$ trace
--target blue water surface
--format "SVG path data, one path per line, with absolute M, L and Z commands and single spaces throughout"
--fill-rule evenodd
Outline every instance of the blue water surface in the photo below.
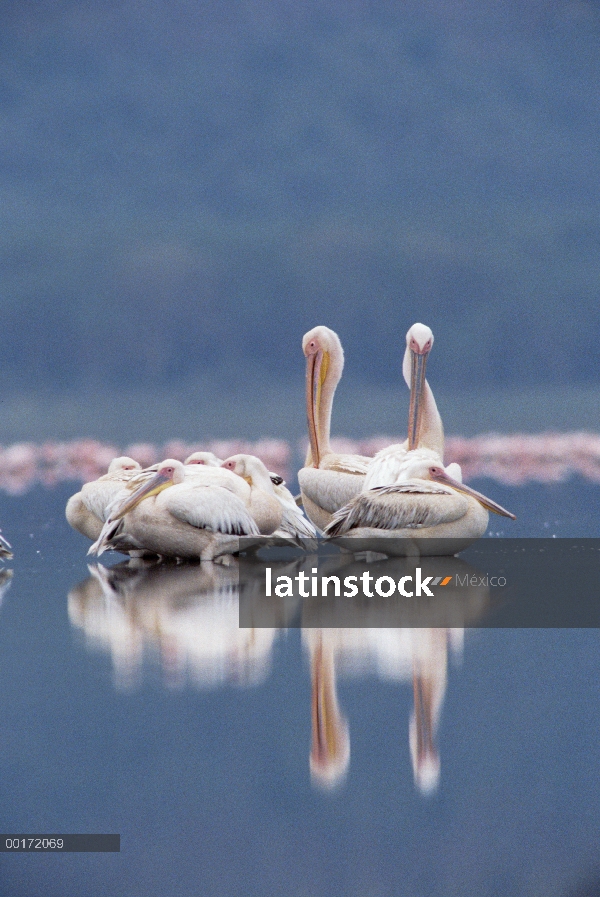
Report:
M 86 540 L 69 529 L 62 513 L 71 488 L 0 497 L 1 528 L 16 549 L 0 610 L 0 828 L 3 833 L 120 833 L 120 854 L 0 855 L 0 893 L 17 897 L 200 895 L 407 895 L 492 897 L 518 895 L 593 895 L 599 893 L 600 767 L 600 641 L 597 630 L 468 630 L 463 639 L 449 640 L 437 682 L 442 698 L 435 741 L 440 766 L 439 781 L 429 792 L 418 783 L 408 744 L 413 707 L 414 643 L 396 642 L 392 659 L 389 635 L 375 633 L 340 651 L 331 710 L 347 755 L 333 785 L 311 772 L 311 687 L 315 682 L 315 632 L 256 630 L 253 636 L 236 631 L 235 594 L 224 574 L 195 599 L 174 579 L 155 592 L 133 587 L 111 592 L 87 571 Z M 518 522 L 492 521 L 492 531 L 521 536 L 596 536 L 599 489 L 580 482 L 509 489 L 488 482 L 475 484 L 518 515 Z

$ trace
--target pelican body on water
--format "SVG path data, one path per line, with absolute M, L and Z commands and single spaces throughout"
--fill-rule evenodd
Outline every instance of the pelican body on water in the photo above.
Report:
M 108 472 L 96 480 L 83 485 L 80 491 L 70 498 L 66 507 L 66 518 L 70 525 L 79 532 L 93 540 L 98 538 L 107 518 L 108 509 L 115 498 L 132 478 L 142 470 L 141 465 L 133 459 L 126 456 L 122 456 L 112 460 L 108 468 Z
M 350 536 L 354 538 L 367 540 L 365 547 L 374 548 L 373 539 L 378 544 L 376 549 L 386 553 L 404 555 L 411 546 L 418 546 L 419 554 L 454 554 L 485 534 L 488 523 L 488 511 L 513 519 L 514 515 L 490 499 L 450 476 L 443 467 L 417 459 L 407 466 L 405 480 L 391 485 L 373 488 L 358 495 L 336 513 L 325 530 L 325 535 L 331 537 Z M 410 547 L 404 541 L 410 539 Z
M 324 531 L 329 538 L 344 536 L 367 540 L 363 548 L 376 548 L 369 540 L 377 540 L 377 550 L 392 554 L 404 554 L 417 548 L 420 554 L 454 554 L 485 534 L 489 518 L 488 511 L 514 519 L 513 515 L 487 497 L 463 484 L 460 466 L 454 463 L 444 468 L 444 434 L 442 421 L 430 386 L 425 377 L 427 359 L 433 344 L 433 332 L 427 327 L 417 322 L 406 334 L 406 348 L 403 360 L 403 376 L 410 388 L 408 438 L 404 443 L 392 445 L 379 452 L 371 461 L 360 493 L 333 514 Z
M 288 539 L 302 543 L 302 540 L 314 540 L 317 536 L 316 530 L 310 521 L 306 519 L 294 499 L 291 493 L 285 486 L 281 477 L 277 477 L 278 483 L 273 482 L 275 475 L 269 472 L 264 464 L 258 457 L 247 454 L 237 454 L 224 461 L 221 466 L 240 476 L 250 485 L 251 489 L 259 490 L 270 499 L 274 498 L 278 504 L 281 512 L 281 519 L 277 528 L 272 534 L 275 538 Z
M 130 545 L 156 555 L 186 559 L 212 560 L 239 550 L 239 537 L 256 537 L 273 534 L 281 524 L 284 510 L 275 495 L 251 486 L 243 477 L 224 467 L 200 466 L 187 477 L 184 465 L 175 459 L 167 459 L 159 465 L 155 474 L 141 484 L 137 490 L 111 509 L 102 533 L 89 552 L 100 554 L 108 548 L 127 549 Z

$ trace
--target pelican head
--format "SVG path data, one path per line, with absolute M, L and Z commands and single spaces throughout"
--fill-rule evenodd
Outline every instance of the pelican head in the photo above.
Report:
M 137 471 L 142 469 L 140 464 L 128 456 L 122 456 L 114 459 L 110 463 L 108 469 L 109 474 L 119 471 Z
M 251 487 L 255 486 L 270 492 L 274 491 L 271 477 L 263 462 L 258 457 L 248 454 L 235 454 L 221 463 L 221 467 L 231 471 L 245 480 Z
M 222 462 L 211 452 L 198 451 L 191 454 L 185 459 L 184 464 L 187 465 L 203 465 L 215 467 L 220 466 Z
M 410 397 L 408 439 L 408 451 L 414 450 L 418 445 L 423 411 L 423 395 L 425 384 L 425 375 L 427 360 L 433 344 L 434 338 L 431 329 L 425 325 L 418 323 L 414 323 L 406 334 L 406 350 L 403 365 L 403 374 L 410 387 Z
M 406 479 L 415 478 L 426 479 L 450 488 L 457 492 L 473 498 L 489 511 L 516 520 L 514 515 L 492 500 L 449 475 L 441 465 L 429 464 L 419 461 L 407 470 Z
M 326 380 L 334 389 L 342 375 L 344 360 L 343 350 L 338 335 L 332 330 L 322 325 L 314 328 L 303 336 L 302 347 L 307 360 L 306 379 L 306 399 L 309 436 L 313 467 L 318 468 L 321 460 L 320 441 L 323 436 L 320 425 L 320 414 L 323 386 Z
M 406 335 L 406 340 L 407 348 L 413 353 L 419 355 L 427 355 L 431 350 L 434 340 L 433 333 L 429 327 L 420 323 L 416 323 L 411 326 Z
M 118 509 L 115 513 L 111 513 L 110 521 L 115 521 L 123 517 L 137 506 L 143 500 L 173 485 L 184 482 L 184 466 L 180 461 L 173 459 L 167 459 L 159 465 L 156 473 L 147 481 L 140 486 Z

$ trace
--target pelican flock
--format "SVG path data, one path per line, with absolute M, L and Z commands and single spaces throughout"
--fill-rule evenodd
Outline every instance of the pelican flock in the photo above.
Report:
M 153 474 L 111 511 L 101 534 L 90 550 L 100 554 L 107 548 L 134 545 L 137 549 L 160 555 L 188 559 L 210 560 L 229 554 L 237 548 L 240 536 L 258 536 L 275 532 L 281 521 L 282 513 L 276 498 L 271 503 L 253 491 L 243 478 L 224 468 L 199 465 L 193 474 L 186 475 L 185 465 L 176 459 L 166 459 Z
M 425 371 L 435 338 L 429 326 L 416 322 L 408 329 L 402 364 L 403 377 L 410 392 L 407 437 L 404 442 L 387 446 L 373 457 L 335 452 L 330 443 L 333 399 L 344 368 L 344 354 L 339 336 L 327 326 L 316 326 L 303 335 L 302 348 L 306 361 L 306 408 L 309 444 L 305 462 L 298 474 L 301 496 L 295 500 L 280 474 L 268 470 L 260 457 L 239 453 L 223 460 L 207 450 L 194 452 L 183 462 L 170 458 L 145 469 L 131 457 L 114 458 L 106 474 L 85 485 L 67 502 L 66 514 L 69 524 L 94 542 L 89 552 L 99 554 L 108 549 L 136 555 L 155 555 L 187 560 L 230 562 L 244 536 L 246 547 L 263 536 L 276 537 L 310 548 L 319 532 L 327 539 L 377 539 L 384 553 L 398 554 L 395 544 L 409 539 L 424 554 L 455 553 L 485 533 L 490 512 L 513 519 L 515 515 L 463 483 L 459 464 L 445 463 L 444 425 Z M 9 556 L 10 548 L 0 535 L 0 558 Z

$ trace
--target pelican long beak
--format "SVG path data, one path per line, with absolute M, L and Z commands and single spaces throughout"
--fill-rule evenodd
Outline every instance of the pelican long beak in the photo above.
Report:
M 429 348 L 422 353 L 418 353 L 411 349 L 411 383 L 408 430 L 408 450 L 412 451 L 418 447 L 423 413 L 423 400 L 426 366 L 429 353 Z
M 132 510 L 143 500 L 158 493 L 169 486 L 173 485 L 173 478 L 160 473 L 156 473 L 152 478 L 142 485 L 120 506 L 116 512 L 110 515 L 113 522 L 123 517 Z
M 306 399 L 308 430 L 313 467 L 319 468 L 320 462 L 319 437 L 318 426 L 322 387 L 329 364 L 329 354 L 321 349 L 307 357 L 306 388 Z
M 444 472 L 431 477 L 433 481 L 449 486 L 456 491 L 460 492 L 477 500 L 486 509 L 496 514 L 515 520 L 516 516 L 492 500 L 466 485 L 456 480 Z

